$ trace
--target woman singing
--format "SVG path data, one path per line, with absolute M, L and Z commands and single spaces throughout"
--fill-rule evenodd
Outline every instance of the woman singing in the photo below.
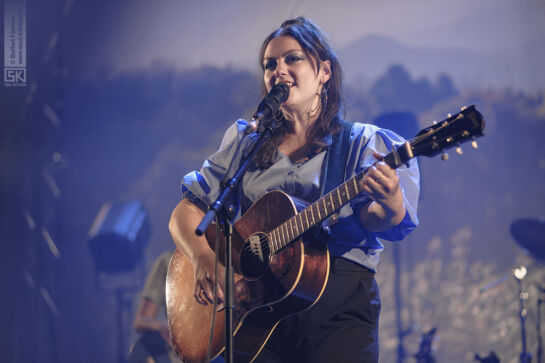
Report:
M 353 123 L 349 129 L 348 146 L 342 162 L 323 168 L 330 148 L 346 123 L 342 118 L 342 77 L 339 61 L 320 29 L 309 18 L 299 17 L 285 22 L 265 39 L 258 57 L 263 71 L 263 87 L 268 92 L 280 82 L 290 87 L 289 98 L 280 106 L 281 114 L 271 137 L 253 160 L 253 164 L 241 180 L 235 200 L 239 216 L 268 191 L 279 190 L 309 202 L 319 199 L 323 191 L 324 173 L 341 168 L 347 180 L 366 168 L 370 168 L 360 185 L 362 192 L 341 209 L 326 240 L 331 262 L 329 276 L 325 290 L 317 303 L 307 310 L 282 320 L 258 356 L 255 362 L 378 362 L 378 344 L 379 292 L 374 276 L 383 246 L 380 240 L 401 240 L 419 224 L 416 214 L 419 189 L 419 173 L 415 160 L 395 171 L 381 160 L 383 155 L 405 141 L 391 131 L 367 124 Z M 251 143 L 253 134 L 245 131 L 249 123 L 240 119 L 227 130 L 218 151 L 206 159 L 201 169 L 187 174 L 183 180 L 183 198 L 173 212 L 169 227 L 177 247 L 194 264 L 194 297 L 199 304 L 207 304 L 213 301 L 214 254 L 204 237 L 197 237 L 194 231 L 204 215 L 205 208 L 217 198 L 220 185 L 239 144 L 243 150 Z M 224 268 L 219 266 L 218 299 L 223 300 Z

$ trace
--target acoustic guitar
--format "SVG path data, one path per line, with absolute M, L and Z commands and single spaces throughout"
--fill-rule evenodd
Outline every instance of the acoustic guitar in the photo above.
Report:
M 311 204 L 278 191 L 269 192 L 255 202 L 233 226 L 233 264 L 235 272 L 233 325 L 234 323 L 234 354 L 236 362 L 248 362 L 255 359 L 280 321 L 290 315 L 302 312 L 317 302 L 326 287 L 329 271 L 329 256 L 327 246 L 323 243 L 307 238 L 308 232 L 363 191 L 359 183 L 365 174 L 364 170 Z M 177 249 L 171 260 L 167 275 L 166 294 L 168 318 L 174 350 L 184 362 L 204 362 L 207 354 L 213 309 L 213 304 L 199 305 L 194 298 L 194 272 L 192 263 Z M 484 122 L 480 113 L 472 105 L 436 124 L 422 130 L 414 137 L 385 156 L 383 161 L 395 169 L 417 156 L 434 156 L 463 142 L 473 139 L 472 144 L 476 147 L 475 138 L 483 135 Z M 216 316 L 211 345 L 211 357 L 216 357 L 225 350 L 225 338 L 224 334 L 225 312 L 220 310 Z M 216 225 L 210 225 L 205 234 L 210 247 L 215 251 Z M 225 242 L 220 234 L 217 253 L 224 256 Z

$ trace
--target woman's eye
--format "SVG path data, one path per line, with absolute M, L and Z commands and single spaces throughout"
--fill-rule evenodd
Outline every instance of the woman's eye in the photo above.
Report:
M 296 55 L 288 55 L 286 58 L 286 63 L 291 63 L 301 60 L 302 58 Z
M 265 69 L 268 70 L 272 70 L 276 68 L 276 61 L 274 61 L 270 60 L 272 61 L 267 61 L 264 66 Z

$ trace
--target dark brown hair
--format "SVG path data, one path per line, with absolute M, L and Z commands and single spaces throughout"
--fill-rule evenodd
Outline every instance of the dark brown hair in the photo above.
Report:
M 321 99 L 321 110 L 317 119 L 306 133 L 308 142 L 305 148 L 306 153 L 310 155 L 325 146 L 324 137 L 329 134 L 333 135 L 340 131 L 340 114 L 342 110 L 342 73 L 337 55 L 328 43 L 326 37 L 316 24 L 306 17 L 297 17 L 297 18 L 284 21 L 279 28 L 271 33 L 262 44 L 259 56 L 259 63 L 263 70 L 264 53 L 271 40 L 281 36 L 290 36 L 297 40 L 307 55 L 311 57 L 318 70 L 322 61 L 330 61 L 331 75 L 329 80 L 323 85 L 328 95 Z M 271 166 L 277 154 L 277 148 L 284 139 L 287 132 L 293 127 L 292 122 L 282 117 L 271 137 L 256 156 L 254 160 L 258 167 L 265 168 Z M 264 96 L 267 92 L 263 85 Z

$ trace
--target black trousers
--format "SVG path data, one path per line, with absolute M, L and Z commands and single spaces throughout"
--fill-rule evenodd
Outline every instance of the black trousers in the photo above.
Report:
M 335 362 L 340 363 L 363 362 L 367 363 L 378 362 L 379 347 L 378 342 L 378 325 L 380 309 L 380 299 L 378 287 L 374 278 L 374 273 L 362 266 L 339 257 L 332 257 L 329 280 L 323 295 L 315 305 L 303 313 L 284 319 L 277 327 L 255 362 L 260 363 L 297 362 L 328 363 Z

